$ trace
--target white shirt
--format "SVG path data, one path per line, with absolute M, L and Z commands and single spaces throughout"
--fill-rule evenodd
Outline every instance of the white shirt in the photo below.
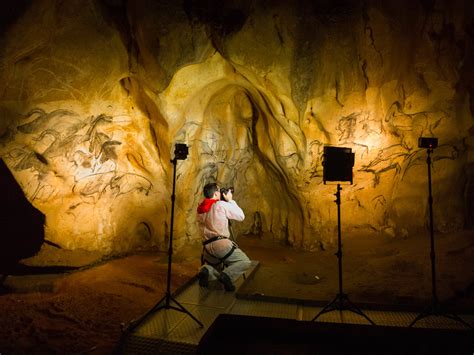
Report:
M 206 249 L 212 254 L 218 256 L 232 247 L 232 242 L 229 238 L 230 234 L 228 226 L 228 220 L 230 219 L 239 221 L 243 221 L 245 217 L 243 210 L 239 207 L 235 201 L 231 200 L 230 202 L 220 201 L 215 202 L 207 213 L 199 214 L 198 217 L 200 223 L 203 231 L 203 241 L 218 236 L 227 238 L 215 241 L 206 245 Z

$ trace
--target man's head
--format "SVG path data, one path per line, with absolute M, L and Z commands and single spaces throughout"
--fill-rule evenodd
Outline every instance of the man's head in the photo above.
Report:
M 220 199 L 224 201 L 228 201 L 232 200 L 234 191 L 234 188 L 232 187 L 222 187 L 224 188 L 220 188 Z
M 204 196 L 207 198 L 220 199 L 220 191 L 218 186 L 217 183 L 209 183 L 205 185 L 203 189 Z

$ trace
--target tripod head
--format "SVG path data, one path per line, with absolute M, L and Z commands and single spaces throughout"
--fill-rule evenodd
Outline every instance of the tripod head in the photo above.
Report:
M 180 143 L 176 143 L 175 145 L 174 156 L 175 156 L 173 160 L 171 160 L 171 162 L 176 163 L 177 160 L 184 160 L 186 159 L 189 152 L 188 146 L 186 144 Z
M 433 150 L 433 149 L 438 147 L 438 138 L 432 137 L 419 137 L 418 142 L 418 147 L 421 148 L 427 148 L 431 153 Z
M 355 158 L 355 154 L 352 152 L 352 148 L 328 146 L 324 146 L 323 161 L 323 179 L 324 185 L 328 181 L 346 182 L 353 183 L 353 174 L 352 169 L 354 165 Z
M 435 150 L 433 149 L 438 147 L 438 138 L 430 137 L 419 137 L 418 142 L 418 147 L 421 148 L 426 148 L 427 150 L 427 160 L 428 168 L 430 168 L 431 162 L 431 158 L 430 154 Z M 429 169 L 429 179 L 431 179 L 431 173 Z

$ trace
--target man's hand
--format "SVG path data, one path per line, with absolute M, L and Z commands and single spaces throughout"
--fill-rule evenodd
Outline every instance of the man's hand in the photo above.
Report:
M 226 201 L 229 202 L 233 200 L 233 197 L 231 189 L 230 189 L 226 192 L 228 193 L 224 193 L 223 196 Z

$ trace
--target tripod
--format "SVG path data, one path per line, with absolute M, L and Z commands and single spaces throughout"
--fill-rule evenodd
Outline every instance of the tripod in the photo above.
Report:
M 341 188 L 340 184 L 337 184 L 336 200 L 338 216 L 338 250 L 335 254 L 338 259 L 339 292 L 332 301 L 325 306 L 312 320 L 313 321 L 323 314 L 336 310 L 342 311 L 347 310 L 360 315 L 367 319 L 372 325 L 376 324 L 354 304 L 349 300 L 348 294 L 343 292 L 342 267 L 342 254 L 341 231 L 340 204 L 341 204 L 340 194 Z
M 430 235 L 431 252 L 430 253 L 431 265 L 432 295 L 431 304 L 423 311 L 410 323 L 409 327 L 411 327 L 418 321 L 429 316 L 442 316 L 459 322 L 471 329 L 473 327 L 454 313 L 450 313 L 443 311 L 437 296 L 436 279 L 435 256 L 434 231 L 433 214 L 433 206 L 431 175 L 431 154 L 434 150 L 431 147 L 427 149 L 428 182 L 428 191 L 429 195 L 428 199 L 429 209 Z
M 167 287 L 165 295 L 161 300 L 157 302 L 155 306 L 149 310 L 146 314 L 136 321 L 127 329 L 127 332 L 130 332 L 137 326 L 146 318 L 151 314 L 162 309 L 171 309 L 188 314 L 193 320 L 199 324 L 202 329 L 203 324 L 195 317 L 183 306 L 173 297 L 170 290 L 171 286 L 171 275 L 172 255 L 173 247 L 172 249 L 173 237 L 174 214 L 175 198 L 176 170 L 177 157 L 170 161 L 173 163 L 173 183 L 171 199 L 172 204 L 171 207 L 171 219 L 169 244 L 168 253 Z M 174 306 L 170 303 L 173 302 L 177 306 Z

